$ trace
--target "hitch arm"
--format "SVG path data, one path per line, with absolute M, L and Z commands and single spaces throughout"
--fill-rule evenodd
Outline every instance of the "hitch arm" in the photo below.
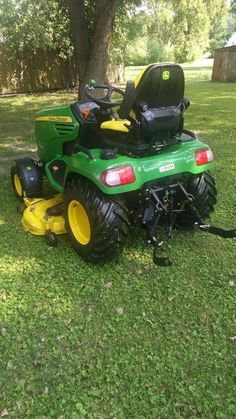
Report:
M 234 230 L 226 230 L 218 227 L 202 224 L 201 224 L 197 222 L 195 224 L 196 228 L 200 228 L 199 229 L 212 234 L 215 235 L 219 236 L 225 239 L 230 238 L 236 238 L 236 229 Z
M 236 230 L 225 230 L 225 229 L 205 224 L 204 223 L 201 217 L 194 204 L 194 200 L 192 196 L 188 194 L 183 186 L 179 181 L 179 185 L 184 194 L 193 213 L 196 217 L 197 221 L 194 225 L 195 225 L 195 227 L 200 229 L 211 234 L 219 236 L 225 239 L 230 238 L 235 238 L 236 236 Z
M 173 261 L 169 258 L 161 255 L 160 253 L 162 249 L 163 241 L 158 241 L 156 236 L 155 235 L 155 231 L 160 219 L 163 212 L 165 212 L 165 209 L 155 190 L 151 188 L 149 199 L 153 197 L 155 204 L 155 211 L 156 215 L 155 216 L 154 223 L 149 222 L 147 225 L 147 236 L 148 242 L 152 244 L 154 246 L 153 253 L 153 263 L 159 266 L 171 266 Z M 173 217 L 173 213 L 172 215 L 170 219 L 171 224 L 168 232 L 168 236 L 171 237 L 171 233 L 172 225 L 174 221 L 172 217 Z M 173 193 L 171 196 L 173 200 Z M 172 207 L 172 212 L 173 212 L 173 208 Z M 172 204 L 173 206 L 173 201 Z

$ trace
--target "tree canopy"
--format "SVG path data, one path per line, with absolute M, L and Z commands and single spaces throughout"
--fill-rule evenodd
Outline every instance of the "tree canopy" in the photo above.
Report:
M 233 13 L 236 13 L 236 0 L 233 0 L 231 4 L 231 9 Z
M 228 9 L 226 0 L 196 0 L 192 1 L 184 0 L 144 0 L 142 9 L 136 9 L 134 13 L 130 14 L 126 23 L 127 36 L 127 40 L 124 52 L 125 59 L 127 64 L 139 64 L 154 61 L 172 60 L 180 62 L 189 61 L 202 56 L 207 51 L 212 53 L 214 49 L 223 45 L 227 35 L 227 27 Z
M 56 49 L 61 56 L 66 56 L 72 54 L 73 50 L 70 38 L 69 27 L 69 20 L 65 6 L 56 0 L 30 0 L 0 0 L 0 39 L 7 49 L 12 51 L 13 54 L 20 51 L 33 53 L 39 49 Z
M 128 2 L 124 0 L 33 0 L 0 0 L 0 43 L 11 52 L 13 56 L 20 51 L 25 54 L 33 54 L 40 49 L 57 51 L 58 55 L 65 58 L 74 55 L 79 72 L 80 85 L 82 90 L 86 79 L 93 76 L 100 82 L 104 79 L 108 62 L 142 65 L 154 61 L 174 61 L 179 62 L 190 61 L 201 56 L 206 52 L 212 53 L 215 48 L 222 46 L 227 37 L 229 9 L 227 0 L 132 0 Z M 236 12 L 236 1 L 232 0 L 231 15 Z

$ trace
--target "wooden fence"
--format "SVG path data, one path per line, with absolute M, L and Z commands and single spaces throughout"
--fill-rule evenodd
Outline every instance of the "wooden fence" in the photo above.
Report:
M 75 84 L 78 79 L 78 75 L 76 70 L 74 58 L 65 60 L 58 56 L 57 51 L 39 51 L 35 54 L 28 54 L 25 52 L 20 54 L 16 57 L 12 59 L 12 55 L 2 48 L 0 48 L 0 94 L 11 93 L 21 93 L 45 91 L 53 89 L 65 88 Z
M 0 94 L 17 93 L 29 93 L 42 92 L 57 89 L 63 89 L 76 86 L 78 83 L 78 71 L 76 67 L 74 57 L 67 59 L 61 58 L 56 51 L 49 50 L 47 51 L 39 51 L 34 54 L 23 52 L 13 59 L 11 55 L 7 50 L 0 46 Z M 124 81 L 124 66 L 122 65 L 117 66 L 110 64 L 106 78 L 111 82 L 117 82 L 119 83 Z

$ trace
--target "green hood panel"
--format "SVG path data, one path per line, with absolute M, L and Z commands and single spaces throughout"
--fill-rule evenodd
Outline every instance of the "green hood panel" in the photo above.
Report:
M 133 191 L 139 189 L 144 183 L 169 176 L 184 173 L 188 173 L 197 174 L 213 168 L 213 163 L 209 163 L 201 166 L 197 166 L 195 160 L 195 151 L 209 147 L 198 140 L 194 140 L 174 145 L 167 148 L 158 155 L 141 158 L 134 158 L 127 156 L 118 155 L 116 159 L 112 160 L 104 160 L 100 159 L 100 149 L 95 149 L 91 150 L 95 156 L 95 160 L 89 160 L 84 153 L 80 152 L 68 157 L 63 158 L 67 165 L 65 180 L 71 173 L 77 173 L 89 179 L 94 183 L 105 193 L 110 195 Z M 136 179 L 134 183 L 115 187 L 109 187 L 103 184 L 101 180 L 101 174 L 105 171 L 112 168 L 116 168 L 125 165 L 132 165 Z M 55 188 L 61 192 L 63 192 L 62 188 Z
M 41 160 L 45 162 L 51 161 L 57 155 L 62 155 L 65 145 L 70 142 L 76 140 L 79 134 L 80 127 L 79 123 L 72 112 L 69 104 L 64 106 L 49 108 L 36 113 L 35 118 L 35 134 L 38 146 L 38 155 Z

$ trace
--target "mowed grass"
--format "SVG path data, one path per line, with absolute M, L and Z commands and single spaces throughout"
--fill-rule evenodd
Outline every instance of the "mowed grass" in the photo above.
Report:
M 67 236 L 60 237 L 58 249 L 49 249 L 42 237 L 35 237 L 24 231 L 20 224 L 20 217 L 16 210 L 17 202 L 11 188 L 9 172 L 13 159 L 23 155 L 33 155 L 36 148 L 33 137 L 33 114 L 43 107 L 75 101 L 76 94 L 63 94 L 0 98 L 0 186 L 1 190 L 0 213 L 0 376 L 0 414 L 18 418 L 215 418 L 236 418 L 235 362 L 236 358 L 236 240 L 226 240 L 199 232 L 177 232 L 174 238 L 165 245 L 174 262 L 172 267 L 161 268 L 151 264 L 152 249 L 146 244 L 144 234 L 137 230 L 131 230 L 122 256 L 101 266 L 94 266 L 83 261 L 74 251 Z M 185 127 L 196 131 L 213 148 L 215 157 L 215 174 L 218 190 L 218 203 L 212 218 L 213 224 L 229 228 L 236 228 L 236 168 L 236 84 L 214 83 L 200 76 L 198 81 L 189 69 L 185 94 L 191 98 L 191 105 L 186 114 Z
M 185 74 L 185 79 L 187 82 L 192 81 L 209 81 L 211 78 L 212 72 L 213 60 L 211 59 L 201 59 L 203 60 L 198 60 L 192 63 L 188 63 L 180 65 L 184 68 L 183 69 Z M 126 67 L 125 72 L 125 76 L 126 80 L 134 80 L 143 68 L 142 66 L 129 66 L 131 67 Z

